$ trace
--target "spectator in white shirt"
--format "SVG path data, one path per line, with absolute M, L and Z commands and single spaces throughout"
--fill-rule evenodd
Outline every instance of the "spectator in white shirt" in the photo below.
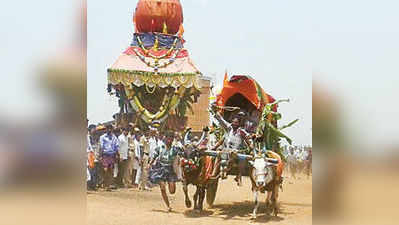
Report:
M 291 176 L 293 179 L 297 179 L 296 178 L 295 174 L 296 176 L 297 164 L 297 159 L 293 148 L 290 148 L 289 154 L 287 156 L 287 161 L 289 166 L 289 170 L 291 174 Z
M 135 133 L 133 140 L 134 148 L 134 153 L 133 168 L 136 172 L 134 182 L 135 187 L 139 187 L 140 182 L 141 180 L 142 166 L 143 152 L 142 145 L 140 145 L 140 141 L 141 135 L 140 137 L 140 132 L 139 128 L 136 128 L 134 129 Z
M 140 138 L 140 155 L 141 153 L 140 162 L 140 172 L 139 181 L 137 182 L 139 186 L 139 190 L 150 190 L 148 182 L 148 176 L 147 165 L 149 158 L 149 141 L 145 134 L 143 132 Z
M 119 185 L 124 186 L 126 186 L 128 182 L 127 181 L 126 175 L 128 163 L 128 153 L 129 149 L 128 136 L 128 129 L 124 127 L 122 133 L 118 138 L 120 146 L 119 151 L 120 158 L 119 167 L 118 181 Z
M 149 160 L 151 160 L 154 156 L 155 150 L 159 145 L 160 147 L 161 141 L 158 137 L 158 133 L 156 129 L 155 130 L 154 128 L 150 130 L 150 133 L 148 141 L 149 147 Z

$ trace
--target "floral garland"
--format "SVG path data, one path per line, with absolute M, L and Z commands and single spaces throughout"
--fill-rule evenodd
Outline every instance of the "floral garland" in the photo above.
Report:
M 160 65 L 159 60 L 155 59 L 154 64 L 151 64 L 151 62 L 146 61 L 145 55 L 144 57 L 140 52 L 135 49 L 133 49 L 133 50 L 142 62 L 146 64 L 148 66 L 154 69 L 154 72 L 157 73 L 158 71 L 158 69 L 167 67 L 168 66 L 174 62 L 175 62 L 177 56 L 180 51 L 181 50 L 175 52 L 172 56 L 167 62 L 161 64 Z
M 135 37 L 137 38 L 140 47 L 144 52 L 144 53 L 154 59 L 154 64 L 149 63 L 151 62 L 146 61 L 146 57 L 140 53 L 137 49 L 133 49 L 133 50 L 142 62 L 144 63 L 148 66 L 154 69 L 154 72 L 158 73 L 158 69 L 167 67 L 168 66 L 174 62 L 181 49 L 176 50 L 169 60 L 167 62 L 160 64 L 158 60 L 163 59 L 171 54 L 172 51 L 176 48 L 176 44 L 178 39 L 176 37 L 171 48 L 164 54 L 160 56 L 156 56 L 152 55 L 150 51 L 144 47 L 144 46 L 139 36 Z M 153 48 L 157 51 L 158 49 L 158 38 L 156 38 L 155 43 Z
M 152 90 L 150 90 L 148 85 L 145 85 L 146 89 L 147 92 L 151 94 L 153 94 L 155 92 L 156 88 L 156 86 L 154 86 Z
M 160 107 L 158 112 L 154 113 L 154 114 L 148 111 L 142 104 L 138 97 L 135 95 L 131 101 L 132 107 L 138 112 L 140 116 L 146 123 L 150 123 L 155 120 L 160 120 L 161 122 L 167 118 L 168 116 L 168 112 L 172 111 L 177 107 L 180 102 L 180 100 L 183 96 L 184 94 L 185 88 L 182 87 L 175 91 L 175 92 L 171 98 L 169 98 L 168 92 L 165 94 L 163 98 L 161 107 Z M 131 95 L 130 92 L 129 95 Z

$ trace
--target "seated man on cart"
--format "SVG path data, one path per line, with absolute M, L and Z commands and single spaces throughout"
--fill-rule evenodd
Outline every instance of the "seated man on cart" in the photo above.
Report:
M 250 137 L 251 137 L 244 129 L 240 127 L 241 122 L 239 117 L 237 116 L 233 118 L 231 123 L 224 120 L 224 119 L 216 109 L 216 105 L 212 105 L 212 111 L 214 114 L 215 119 L 217 119 L 219 123 L 226 131 L 224 136 L 219 141 L 212 149 L 216 151 L 223 143 L 223 150 L 229 154 L 228 158 L 229 158 L 226 170 L 222 172 L 222 179 L 225 179 L 227 177 L 223 173 L 230 171 L 234 162 L 237 163 L 238 162 L 239 171 L 235 179 L 240 187 L 241 185 L 241 175 L 243 174 L 245 167 L 245 159 L 238 157 L 236 153 L 240 152 L 245 149 L 244 146 L 244 142 L 252 150 L 254 146 Z M 216 178 L 220 171 L 219 170 L 221 162 L 221 158 L 219 154 L 216 160 L 213 171 L 212 177 Z

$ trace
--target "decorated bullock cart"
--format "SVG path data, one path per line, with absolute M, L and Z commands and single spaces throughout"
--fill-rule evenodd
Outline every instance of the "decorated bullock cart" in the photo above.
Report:
M 208 150 L 204 154 L 216 157 L 221 157 L 222 161 L 220 170 L 222 174 L 226 166 L 227 162 L 231 157 L 235 157 L 245 161 L 245 167 L 243 176 L 250 176 L 253 168 L 253 164 L 256 158 L 264 158 L 267 163 L 264 165 L 272 165 L 276 166 L 274 173 L 277 178 L 281 177 L 284 165 L 279 153 L 280 148 L 279 143 L 282 138 L 291 144 L 291 139 L 282 133 L 281 130 L 293 125 L 297 120 L 279 128 L 278 122 L 281 118 L 281 114 L 277 112 L 278 104 L 287 100 L 283 100 L 277 101 L 271 96 L 265 92 L 258 82 L 249 76 L 241 75 L 232 76 L 229 80 L 226 73 L 222 90 L 217 94 L 212 113 L 215 114 L 216 110 L 220 112 L 226 121 L 230 121 L 232 117 L 239 114 L 246 123 L 241 125 L 250 133 L 254 143 L 254 149 L 247 148 L 242 151 L 237 151 L 232 154 L 224 151 L 214 151 Z M 207 204 L 212 205 L 215 199 L 218 185 L 218 179 L 211 185 L 209 185 L 207 193 Z M 226 175 L 237 175 L 239 171 L 238 167 L 235 163 Z M 216 135 L 220 137 L 223 135 Z

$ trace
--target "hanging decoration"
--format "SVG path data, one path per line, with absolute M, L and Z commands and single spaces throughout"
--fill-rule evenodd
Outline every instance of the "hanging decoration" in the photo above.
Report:
M 136 37 L 141 49 L 143 50 L 145 54 L 153 59 L 154 59 L 154 63 L 152 65 L 150 61 L 146 61 L 146 56 L 142 55 L 138 50 L 134 48 L 133 50 L 142 62 L 146 64 L 148 66 L 154 69 L 154 72 L 157 73 L 159 68 L 164 68 L 175 62 L 176 58 L 180 51 L 180 49 L 175 51 L 171 57 L 169 57 L 173 51 L 175 49 L 178 38 L 175 38 L 175 40 L 172 45 L 170 49 L 167 50 L 165 54 L 158 56 L 151 54 L 151 51 L 145 48 L 139 36 L 136 36 Z M 155 41 L 154 45 L 152 49 L 156 51 L 157 53 L 158 49 L 158 38 L 156 38 Z M 159 60 L 162 59 L 166 58 L 167 57 L 170 59 L 165 62 L 160 64 Z

